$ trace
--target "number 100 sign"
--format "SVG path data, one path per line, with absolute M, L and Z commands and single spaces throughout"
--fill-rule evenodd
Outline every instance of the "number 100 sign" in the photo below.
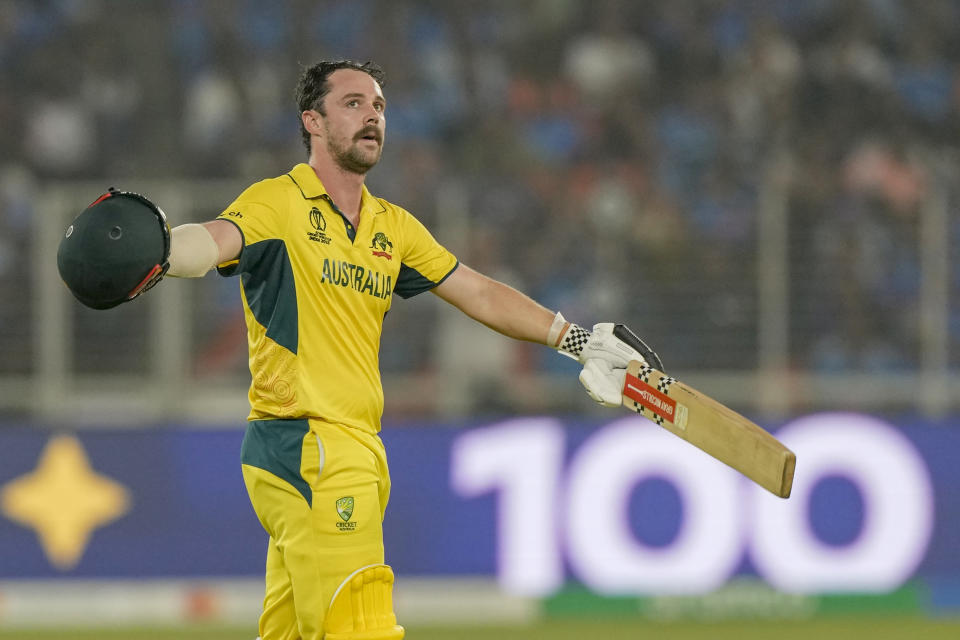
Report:
M 593 432 L 566 463 L 566 435 L 562 422 L 553 418 L 523 418 L 468 431 L 454 441 L 451 456 L 451 486 L 457 494 L 467 499 L 491 492 L 497 492 L 497 576 L 505 591 L 530 596 L 548 596 L 563 587 L 565 559 L 576 579 L 600 594 L 694 594 L 712 591 L 730 579 L 748 555 L 751 564 L 770 585 L 788 592 L 885 592 L 901 586 L 916 570 L 929 545 L 934 520 L 933 489 L 925 462 L 910 441 L 885 421 L 859 414 L 829 413 L 799 418 L 777 431 L 778 438 L 798 455 L 792 498 L 783 501 L 744 480 L 739 474 L 640 417 L 619 419 Z M 819 538 L 810 520 L 810 498 L 818 483 L 833 476 L 850 480 L 864 502 L 861 530 L 850 543 L 838 546 Z M 680 526 L 667 545 L 647 545 L 634 534 L 629 511 L 631 494 L 638 484 L 651 477 L 666 481 L 675 488 L 682 504 Z

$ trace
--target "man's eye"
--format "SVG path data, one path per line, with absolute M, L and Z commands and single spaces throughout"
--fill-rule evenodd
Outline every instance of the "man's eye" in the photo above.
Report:
M 358 101 L 356 100 L 350 100 L 347 104 L 348 107 L 358 106 Z

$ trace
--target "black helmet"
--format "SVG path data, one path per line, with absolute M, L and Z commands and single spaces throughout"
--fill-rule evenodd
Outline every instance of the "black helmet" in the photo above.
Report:
M 136 193 L 120 191 L 111 188 L 81 212 L 66 230 L 59 246 L 57 260 L 60 276 L 73 294 L 81 303 L 94 309 L 107 309 L 132 299 L 157 283 L 166 274 L 170 249 L 170 231 L 163 211 L 148 199 Z

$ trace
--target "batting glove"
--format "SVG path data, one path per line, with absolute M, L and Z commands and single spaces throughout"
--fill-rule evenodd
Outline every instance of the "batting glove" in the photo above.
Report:
M 594 324 L 592 333 L 575 324 L 571 324 L 557 347 L 558 351 L 577 360 L 584 366 L 578 378 L 591 398 L 604 406 L 620 406 L 627 365 L 632 360 L 637 360 L 659 370 L 663 368 L 659 356 L 625 326 L 611 323 Z

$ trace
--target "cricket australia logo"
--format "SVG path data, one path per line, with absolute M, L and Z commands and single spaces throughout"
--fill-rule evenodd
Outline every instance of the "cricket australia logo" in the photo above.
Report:
M 313 207 L 309 213 L 309 221 L 314 230 L 307 234 L 309 239 L 326 245 L 331 243 L 331 238 L 324 233 L 327 225 L 325 218 L 322 213 L 317 207 Z
M 393 251 L 393 244 L 383 232 L 376 232 L 374 236 L 370 247 L 374 256 L 386 258 L 388 260 L 392 260 L 392 255 L 387 251 Z
M 355 504 L 354 497 L 350 496 L 338 498 L 335 504 L 337 512 L 343 521 L 335 524 L 342 531 L 352 531 L 356 529 L 356 522 L 349 522 L 353 514 Z

